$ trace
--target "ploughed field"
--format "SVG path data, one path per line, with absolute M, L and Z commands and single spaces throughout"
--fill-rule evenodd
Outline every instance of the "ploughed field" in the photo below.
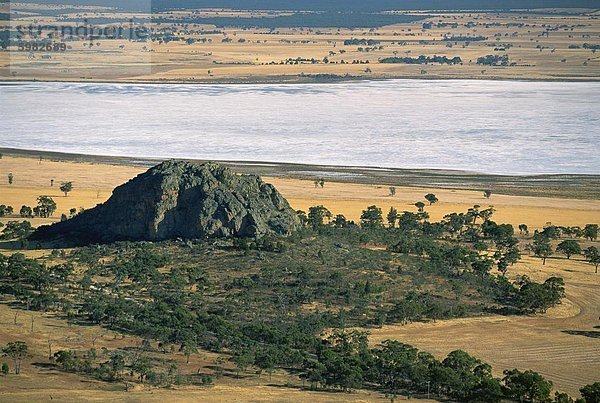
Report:
M 376 343 L 389 338 L 397 339 L 442 356 L 455 349 L 463 349 L 483 359 L 495 368 L 531 368 L 552 380 L 557 388 L 576 396 L 580 385 L 597 381 L 600 368 L 600 350 L 598 346 L 600 335 L 599 321 L 600 313 L 600 279 L 589 264 L 580 260 L 550 259 L 543 266 L 539 258 L 527 256 L 516 266 L 511 276 L 526 274 L 532 278 L 539 279 L 554 275 L 564 277 L 566 285 L 566 298 L 560 306 L 551 309 L 544 315 L 522 317 L 491 316 L 476 318 L 445 320 L 434 323 L 414 323 L 403 326 L 395 325 L 371 330 L 370 342 Z

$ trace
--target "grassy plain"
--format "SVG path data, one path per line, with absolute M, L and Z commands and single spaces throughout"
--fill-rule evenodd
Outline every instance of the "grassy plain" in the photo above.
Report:
M 441 358 L 453 349 L 462 349 L 490 363 L 500 376 L 502 370 L 515 367 L 538 371 L 554 382 L 555 388 L 577 396 L 579 387 L 598 380 L 600 353 L 598 347 L 600 307 L 600 279 L 591 266 L 579 258 L 551 258 L 542 266 L 540 259 L 524 256 L 523 260 L 508 271 L 511 278 L 526 274 L 539 282 L 552 275 L 565 278 L 567 295 L 563 304 L 539 316 L 494 316 L 389 326 L 369 330 L 372 345 L 389 338 L 412 344 Z M 123 384 L 111 385 L 55 370 L 46 365 L 50 339 L 53 351 L 60 349 L 113 348 L 139 345 L 141 341 L 134 337 L 104 330 L 100 327 L 72 325 L 50 314 L 32 313 L 13 309 L 4 302 L 0 307 L 0 345 L 12 340 L 24 340 L 31 345 L 31 353 L 20 376 L 10 375 L 0 383 L 1 396 L 11 401 L 28 401 L 53 398 L 62 401 L 90 400 L 181 401 L 193 399 L 217 401 L 385 401 L 383 395 L 362 390 L 351 394 L 312 393 L 298 388 L 302 383 L 296 377 L 277 371 L 271 380 L 248 373 L 238 379 L 232 367 L 226 369 L 226 375 L 210 387 L 176 387 L 172 390 L 138 388 L 125 393 Z M 600 201 L 587 199 L 548 198 L 495 194 L 488 200 L 478 191 L 408 187 L 398 187 L 396 197 L 389 196 L 388 186 L 380 185 L 326 182 L 325 188 L 315 188 L 313 181 L 271 177 L 266 179 L 277 187 L 297 210 L 322 203 L 335 213 L 343 213 L 355 221 L 366 206 L 375 204 L 385 209 L 393 206 L 400 210 L 415 211 L 414 203 L 431 191 L 441 200 L 437 205 L 426 207 L 433 220 L 438 220 L 446 213 L 465 210 L 475 204 L 496 208 L 495 221 L 516 224 L 526 223 L 530 228 L 541 228 L 548 222 L 558 225 L 582 225 L 600 220 Z M 52 195 L 58 204 L 57 214 L 50 220 L 33 219 L 34 226 L 46 223 L 72 208 L 89 208 L 106 200 L 114 187 L 146 169 L 141 167 L 100 163 L 62 161 L 4 155 L 0 162 L 0 204 L 13 205 L 17 210 L 22 204 L 33 205 L 38 195 Z M 217 355 L 201 351 L 187 365 L 181 353 L 176 358 L 178 367 L 187 374 L 208 372 Z M 74 189 L 67 198 L 57 189 L 61 181 L 74 181 Z M 9 171 L 15 175 L 14 185 L 8 185 L 5 178 Z M 29 251 L 30 256 L 39 256 L 50 251 Z M 50 179 L 55 179 L 54 187 L 50 187 Z
M 425 209 L 436 222 L 450 212 L 464 211 L 476 204 L 486 207 L 491 205 L 496 209 L 495 218 L 498 222 L 510 223 L 516 226 L 524 223 L 532 229 L 541 228 L 549 222 L 555 225 L 583 226 L 588 223 L 597 222 L 600 215 L 600 201 L 591 199 L 551 198 L 495 194 L 489 199 L 484 198 L 480 190 L 439 189 L 390 185 L 379 185 L 327 182 L 323 188 L 315 188 L 313 181 L 275 177 L 264 177 L 267 181 L 275 185 L 295 209 L 307 210 L 311 206 L 323 204 L 335 214 L 344 214 L 350 219 L 358 221 L 362 211 L 369 205 L 377 205 L 386 212 L 392 206 L 401 211 L 416 211 L 415 202 L 424 201 L 423 196 L 432 191 L 441 201 Z M 35 225 L 59 219 L 61 214 L 67 214 L 71 208 L 91 208 L 109 198 L 113 188 L 143 172 L 147 168 L 133 166 L 84 163 L 20 157 L 4 156 L 0 161 L 0 204 L 12 205 L 17 212 L 21 205 L 34 206 L 39 195 L 51 195 L 57 203 L 57 211 L 53 219 L 33 219 Z M 66 197 L 59 190 L 60 182 L 72 181 L 75 189 Z M 8 185 L 6 178 L 9 172 L 15 177 L 13 185 Z M 396 197 L 389 196 L 389 186 L 396 186 Z M 54 179 L 54 187 L 50 186 L 50 179 Z
M 600 80 L 599 58 L 593 50 L 583 47 L 585 43 L 597 44 L 600 33 L 600 21 L 596 10 L 538 10 L 515 12 L 421 12 L 423 19 L 419 21 L 371 28 L 253 28 L 219 27 L 197 23 L 178 23 L 185 19 L 201 17 L 270 17 L 264 14 L 229 10 L 184 10 L 173 14 L 154 14 L 153 18 L 167 18 L 167 22 L 147 24 L 158 33 L 169 31 L 176 40 L 133 42 L 122 39 L 100 39 L 90 47 L 88 41 L 69 41 L 66 52 L 18 52 L 16 46 L 10 53 L 2 52 L 0 68 L 6 68 L 6 79 L 14 80 L 173 82 L 203 83 L 208 82 L 296 82 L 358 78 L 364 79 L 413 78 L 588 80 Z M 81 19 L 81 13 L 72 12 L 61 15 L 40 15 L 35 6 L 13 5 L 12 10 L 22 12 L 12 22 L 13 27 L 20 25 L 69 25 L 68 19 Z M 463 63 L 454 65 L 428 64 L 382 64 L 379 59 L 391 57 L 417 57 L 421 55 L 460 57 Z M 103 18 L 103 24 L 123 24 L 130 16 L 104 10 L 85 10 L 87 18 Z M 477 64 L 477 58 L 487 55 L 508 55 L 511 66 L 484 66 Z M 376 40 L 378 45 L 343 44 L 351 38 Z M 488 38 L 479 41 L 459 40 L 465 36 Z M 130 15 L 139 19 L 148 18 L 146 14 Z M 297 63 L 285 63 L 289 59 L 304 59 Z M 460 39 L 448 42 L 444 37 L 455 37 Z M 423 29 L 423 23 L 432 23 L 431 28 Z M 278 17 L 287 13 L 274 13 Z

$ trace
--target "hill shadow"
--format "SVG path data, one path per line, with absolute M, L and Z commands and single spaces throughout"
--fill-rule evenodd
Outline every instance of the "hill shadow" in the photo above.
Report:
M 582 336 L 593 338 L 597 338 L 600 339 L 600 331 L 590 331 L 570 330 L 564 330 L 561 332 L 567 334 L 571 335 Z

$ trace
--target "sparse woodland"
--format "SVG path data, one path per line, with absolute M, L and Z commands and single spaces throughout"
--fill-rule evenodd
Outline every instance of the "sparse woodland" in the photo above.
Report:
M 440 222 L 430 222 L 423 202 L 419 213 L 391 211 L 386 215 L 375 205 L 364 210 L 360 223 L 355 223 L 320 206 L 297 212 L 303 227 L 290 237 L 265 237 L 258 239 L 216 239 L 151 242 L 127 242 L 81 247 L 68 252 L 58 249 L 49 256 L 35 260 L 18 253 L 8 256 L 0 255 L 0 285 L 2 294 L 20 309 L 58 312 L 74 324 L 102 326 L 109 330 L 137 335 L 145 340 L 140 351 L 56 351 L 50 359 L 64 371 L 88 374 L 108 382 L 136 382 L 160 386 L 189 383 L 206 385 L 217 381 L 222 374 L 219 366 L 201 378 L 181 374 L 169 356 L 176 351 L 190 357 L 201 349 L 227 354 L 240 373 L 251 369 L 270 374 L 276 370 L 291 371 L 304 380 L 307 389 L 351 391 L 358 388 L 373 387 L 388 395 L 409 394 L 474 401 L 498 401 L 505 398 L 520 401 L 548 401 L 552 384 L 534 372 L 506 371 L 503 379 L 493 378 L 490 366 L 462 351 L 454 351 L 441 361 L 411 346 L 390 340 L 374 348 L 368 347 L 368 329 L 394 323 L 399 324 L 496 313 L 520 315 L 541 313 L 560 303 L 564 295 L 564 281 L 553 276 L 540 283 L 523 276 L 512 283 L 505 275 L 525 252 L 543 259 L 576 255 L 598 265 L 598 253 L 593 244 L 598 234 L 598 226 L 591 224 L 583 228 L 547 227 L 530 235 L 526 225 L 519 226 L 517 234 L 512 226 L 493 222 L 494 209 L 475 206 L 465 212 L 449 214 Z

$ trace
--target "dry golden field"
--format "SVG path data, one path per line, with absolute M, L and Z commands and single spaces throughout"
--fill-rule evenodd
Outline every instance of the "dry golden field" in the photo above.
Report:
M 90 48 L 88 41 L 69 41 L 66 52 L 20 52 L 15 48 L 8 52 L 0 52 L 0 69 L 5 68 L 7 80 L 26 80 L 169 82 L 279 82 L 312 80 L 306 75 L 331 75 L 339 77 L 320 77 L 326 79 L 343 77 L 379 79 L 390 78 L 438 78 L 600 80 L 599 56 L 591 50 L 583 47 L 584 43 L 597 44 L 600 36 L 598 13 L 591 10 L 555 10 L 542 13 L 536 10 L 530 13 L 427 13 L 424 20 L 369 29 L 327 28 L 293 28 L 261 29 L 220 28 L 208 25 L 163 23 L 160 27 L 155 24 L 148 27 L 155 30 L 173 28 L 178 41 L 163 42 L 159 41 L 134 42 L 118 39 L 100 39 Z M 417 57 L 421 55 L 460 57 L 464 63 L 457 65 L 423 64 L 381 64 L 378 59 L 389 57 Z M 39 15 L 35 6 L 13 4 L 11 9 L 22 12 L 12 22 L 13 27 L 33 23 L 37 25 L 70 24 L 57 21 L 57 17 Z M 154 17 L 184 18 L 202 15 L 206 17 L 270 17 L 264 13 L 226 10 L 190 10 L 167 15 L 155 14 Z M 509 55 L 511 66 L 496 67 L 477 65 L 477 58 L 487 55 Z M 103 18 L 127 20 L 129 16 L 105 10 L 85 10 L 88 18 Z M 489 39 L 481 41 L 443 41 L 444 36 L 483 36 Z M 344 41 L 353 38 L 380 41 L 376 46 L 344 45 Z M 316 60 L 290 64 L 283 61 L 298 58 Z M 81 19 L 81 12 L 64 16 Z M 432 29 L 423 29 L 423 23 L 433 23 Z M 137 14 L 135 18 L 145 18 L 148 14 Z M 281 16 L 287 13 L 275 13 L 270 16 Z
M 369 330 L 373 344 L 389 338 L 406 342 L 441 357 L 454 349 L 462 349 L 491 364 L 499 375 L 506 368 L 533 369 L 553 381 L 555 388 L 577 396 L 581 386 L 598 380 L 600 372 L 600 349 L 596 327 L 600 324 L 600 279 L 591 265 L 578 259 L 550 258 L 544 266 L 538 258 L 524 256 L 523 260 L 509 270 L 510 278 L 525 274 L 538 281 L 554 276 L 564 277 L 568 296 L 562 305 L 542 315 L 528 317 L 494 316 L 392 326 Z M 139 344 L 141 340 L 92 326 L 69 325 L 63 320 L 51 315 L 14 310 L 5 304 L 0 304 L 0 344 L 19 339 L 26 340 L 32 347 L 32 357 L 24 364 L 23 376 L 10 375 L 0 383 L 0 401 L 26 401 L 55 399 L 61 401 L 99 400 L 156 401 L 167 399 L 171 401 L 205 400 L 216 401 L 385 401 L 384 396 L 373 392 L 361 391 L 349 394 L 314 393 L 280 385 L 302 385 L 297 378 L 282 372 L 275 373 L 272 380 L 247 373 L 240 379 L 228 375 L 217 381 L 215 386 L 176 388 L 172 390 L 139 388 L 125 393 L 123 385 L 112 385 L 46 368 L 49 339 L 54 351 L 60 348 L 112 348 Z M 426 208 L 434 221 L 452 211 L 463 211 L 475 204 L 496 208 L 495 221 L 516 224 L 525 223 L 531 228 L 541 228 L 548 222 L 558 225 L 581 225 L 600 221 L 600 201 L 517 196 L 494 194 L 488 201 L 477 191 L 398 187 L 396 197 L 389 197 L 387 186 L 327 182 L 324 188 L 315 188 L 311 181 L 276 178 L 265 178 L 277 187 L 297 210 L 321 203 L 336 213 L 343 213 L 355 221 L 366 206 L 375 204 L 387 210 L 392 205 L 401 210 L 415 210 L 413 203 L 422 199 L 424 194 L 434 192 L 441 201 Z M 57 213 L 52 220 L 33 219 L 34 226 L 53 221 L 71 208 L 89 208 L 106 200 L 114 187 L 146 169 L 141 167 L 48 160 L 5 155 L 0 161 L 0 204 L 13 205 L 17 210 L 23 204 L 34 205 L 37 195 L 51 195 L 59 205 Z M 214 353 L 200 352 L 186 365 L 184 355 L 177 356 L 178 366 L 187 373 L 201 373 L 217 358 Z M 57 189 L 61 181 L 73 181 L 74 189 L 67 198 Z M 50 251 L 28 251 L 27 255 L 39 257 Z M 14 173 L 14 185 L 6 184 L 6 174 Z M 50 187 L 50 179 L 55 179 L 54 187 Z M 16 218 L 3 218 L 4 222 Z
M 492 206 L 496 209 L 495 218 L 498 222 L 512 223 L 515 227 L 523 223 L 531 229 L 541 228 L 549 222 L 555 225 L 583 226 L 588 223 L 598 222 L 600 217 L 600 201 L 591 199 L 586 200 L 503 195 L 497 194 L 486 200 L 480 191 L 433 189 L 413 187 L 397 187 L 396 197 L 389 196 L 388 186 L 327 182 L 324 188 L 315 188 L 312 181 L 271 177 L 265 179 L 276 186 L 295 209 L 307 210 L 311 206 L 322 204 L 336 214 L 344 214 L 350 219 L 358 221 L 362 210 L 371 205 L 377 205 L 386 212 L 392 206 L 401 211 L 416 211 L 415 202 L 424 201 L 423 196 L 433 191 L 440 200 L 436 205 L 425 207 L 432 220 L 438 221 L 447 213 L 464 211 L 476 204 L 483 207 Z M 67 214 L 71 208 L 91 208 L 109 198 L 113 188 L 125 182 L 146 169 L 140 167 L 45 160 L 41 161 L 34 158 L 6 156 L 0 160 L 0 204 L 12 205 L 17 212 L 21 205 L 34 206 L 39 195 L 51 195 L 57 203 L 57 211 L 53 220 L 33 219 L 35 225 L 59 219 L 61 214 Z M 75 189 L 66 197 L 59 190 L 60 182 L 72 181 Z M 13 185 L 8 185 L 6 178 L 9 172 L 15 177 Z M 51 178 L 55 180 L 54 187 L 50 187 Z

